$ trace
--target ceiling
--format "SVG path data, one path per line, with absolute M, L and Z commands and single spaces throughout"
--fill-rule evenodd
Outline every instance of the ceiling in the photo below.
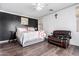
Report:
M 37 18 L 41 17 L 50 13 L 52 13 L 59 10 L 67 7 L 73 5 L 73 3 L 47 3 L 47 7 L 46 5 L 42 10 L 38 11 L 36 10 L 32 4 L 33 3 L 0 3 L 0 10 L 4 11 L 18 15 L 25 16 L 26 17 Z M 49 9 L 53 9 L 53 11 L 49 11 Z

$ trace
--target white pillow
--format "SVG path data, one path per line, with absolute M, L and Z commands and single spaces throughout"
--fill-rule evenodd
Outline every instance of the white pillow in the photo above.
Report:
M 27 32 L 27 28 L 17 28 L 17 31 L 26 32 Z
M 28 27 L 28 31 L 35 31 L 34 27 Z

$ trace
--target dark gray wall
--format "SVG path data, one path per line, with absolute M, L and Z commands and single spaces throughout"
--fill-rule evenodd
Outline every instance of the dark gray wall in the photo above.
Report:
M 9 39 L 10 35 L 10 31 L 16 31 L 16 27 L 21 25 L 21 16 L 14 15 L 0 12 L 0 41 L 7 40 Z M 29 18 L 29 22 L 28 26 L 33 27 L 37 27 L 38 29 L 38 21 L 35 19 Z
M 32 27 L 33 27 L 37 28 L 38 31 L 38 21 L 38 20 L 30 18 L 29 19 L 29 25 L 27 26 Z
M 21 23 L 20 19 L 20 16 L 13 15 L 5 13 L 0 13 L 0 41 L 9 39 L 10 35 L 10 31 L 15 31 L 16 30 L 16 26 L 21 25 L 20 21 Z

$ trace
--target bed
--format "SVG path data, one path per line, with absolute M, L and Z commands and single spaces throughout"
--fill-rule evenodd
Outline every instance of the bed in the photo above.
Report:
M 16 34 L 17 40 L 23 47 L 34 44 L 40 42 L 44 41 L 46 39 L 44 39 L 46 35 L 44 31 L 35 31 L 32 27 L 30 31 L 29 29 L 27 30 L 24 28 L 17 28 L 17 30 Z

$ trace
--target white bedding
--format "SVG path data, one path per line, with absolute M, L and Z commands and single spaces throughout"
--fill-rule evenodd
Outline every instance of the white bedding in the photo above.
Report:
M 18 40 L 23 47 L 36 43 L 43 41 L 44 41 L 44 37 L 46 36 L 44 32 L 45 31 L 28 31 L 30 32 L 18 30 L 16 34 L 16 35 L 18 39 Z

